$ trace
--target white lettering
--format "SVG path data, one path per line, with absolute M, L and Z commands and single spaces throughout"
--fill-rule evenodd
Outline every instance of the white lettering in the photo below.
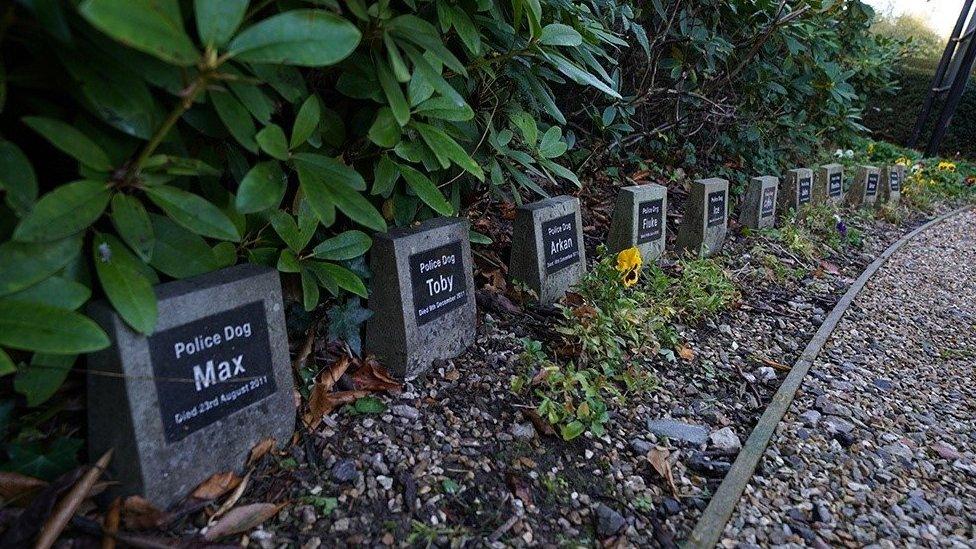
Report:
M 203 389 L 208 387 L 212 384 L 216 383 L 216 378 L 213 361 L 211 360 L 205 364 L 205 370 L 201 370 L 200 366 L 194 366 L 193 369 L 195 383 L 197 393 Z

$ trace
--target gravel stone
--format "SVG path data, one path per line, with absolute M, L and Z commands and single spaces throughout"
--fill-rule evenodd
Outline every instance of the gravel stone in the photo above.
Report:
M 699 446 L 705 443 L 709 434 L 707 429 L 703 427 L 681 422 L 671 419 L 663 419 L 653 420 L 649 419 L 647 422 L 647 429 L 657 437 L 666 437 L 672 440 L 676 440 L 686 442 L 695 446 Z

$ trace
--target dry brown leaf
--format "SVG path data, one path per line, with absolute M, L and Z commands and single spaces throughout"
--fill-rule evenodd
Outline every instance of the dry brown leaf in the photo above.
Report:
M 555 436 L 556 434 L 555 430 L 551 424 L 546 421 L 534 410 L 522 408 L 522 415 L 531 422 L 539 435 L 542 436 Z
M 351 356 L 344 354 L 337 358 L 329 368 L 321 373 L 315 383 L 315 388 L 327 392 L 331 391 L 333 387 L 347 370 L 352 363 Z
M 576 307 L 584 305 L 586 303 L 585 298 L 581 294 L 571 291 L 567 291 L 564 296 L 562 300 L 565 305 L 569 307 Z
M 533 505 L 533 500 L 530 487 L 524 480 L 510 471 L 506 475 L 506 483 L 513 494 L 524 503 L 527 507 Z
M 224 502 L 213 515 L 210 519 L 211 523 L 232 509 L 240 499 L 247 488 L 250 476 L 250 470 L 244 477 L 240 483 L 230 496 Z
M 356 390 L 333 392 L 328 392 L 318 391 L 316 386 L 313 390 L 309 402 L 309 412 L 304 416 L 304 420 L 309 429 L 313 429 L 318 426 L 323 416 L 330 413 L 337 408 L 343 405 L 353 403 L 359 398 L 369 395 L 370 391 Z
M 49 483 L 42 480 L 17 473 L 0 471 L 0 499 L 2 499 L 5 505 L 13 505 L 21 507 L 26 507 L 37 493 Z
M 116 497 L 110 505 L 105 517 L 103 527 L 104 535 L 100 549 L 114 549 L 116 545 L 116 535 L 119 529 L 122 505 L 122 498 Z
M 677 348 L 678 355 L 683 359 L 687 361 L 692 361 L 695 355 L 693 350 L 688 346 L 681 344 L 679 344 Z
M 276 438 L 270 437 L 262 440 L 255 445 L 250 451 L 246 466 L 250 467 L 262 458 L 275 447 L 276 442 Z
M 402 385 L 390 376 L 387 370 L 372 356 L 367 356 L 360 367 L 351 375 L 353 386 L 358 390 L 362 390 L 378 392 L 398 392 L 402 390 Z
M 111 459 L 113 452 L 110 448 L 91 468 L 90 467 L 72 488 L 57 504 L 41 528 L 35 546 L 39 549 L 48 549 L 55 543 L 81 504 L 87 497 L 93 485 L 104 471 Z
M 235 488 L 240 484 L 242 479 L 232 471 L 221 473 L 216 473 L 199 485 L 192 493 L 192 497 L 203 500 L 214 500 L 221 497 Z
M 840 270 L 837 265 L 827 261 L 820 261 L 820 268 L 822 268 L 824 272 L 835 275 L 840 275 Z
M 204 537 L 207 541 L 213 541 L 225 537 L 251 530 L 275 515 L 284 506 L 270 503 L 254 503 L 235 508 L 230 511 L 205 532 Z
M 315 336 L 316 332 L 316 326 L 314 325 L 309 329 L 307 337 L 301 349 L 292 364 L 293 370 L 297 372 L 301 370 L 305 366 L 308 359 L 312 354 L 314 349 Z
M 543 367 L 534 375 L 530 382 L 530 386 L 536 386 L 540 384 L 548 378 L 552 371 L 552 369 Z
M 127 530 L 138 530 L 153 529 L 164 523 L 168 518 L 165 512 L 159 509 L 147 500 L 139 496 L 128 496 L 123 503 L 123 521 Z
M 449 381 L 457 381 L 461 376 L 459 372 L 456 368 L 453 368 L 444 373 L 444 378 Z
M 678 491 L 675 484 L 670 464 L 668 460 L 670 453 L 668 450 L 660 447 L 653 447 L 648 454 L 648 459 L 653 467 L 661 477 L 667 481 L 673 495 L 677 496 Z
M 594 319 L 598 316 L 598 312 L 593 306 L 586 304 L 588 305 L 583 305 L 573 308 L 573 313 L 574 317 L 582 321 L 586 321 L 590 321 Z M 586 326 L 586 322 L 582 323 Z
M 761 357 L 761 361 L 765 364 L 775 369 L 783 371 L 789 371 L 792 369 L 788 366 L 765 357 Z

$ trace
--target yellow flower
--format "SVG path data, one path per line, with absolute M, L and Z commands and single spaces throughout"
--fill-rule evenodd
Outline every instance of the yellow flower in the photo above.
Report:
M 900 157 L 894 162 L 897 164 L 903 166 L 907 166 L 911 165 L 911 161 L 906 157 L 902 156 L 904 157 Z
M 632 247 L 618 253 L 616 269 L 621 273 L 623 284 L 627 287 L 631 287 L 638 281 L 639 273 L 642 263 L 642 258 L 638 247 Z
M 954 163 L 946 161 L 940 161 L 937 167 L 938 171 L 943 171 L 956 172 L 956 166 Z
M 868 144 L 867 151 L 868 155 L 872 154 L 874 152 L 875 148 L 875 144 L 873 142 Z

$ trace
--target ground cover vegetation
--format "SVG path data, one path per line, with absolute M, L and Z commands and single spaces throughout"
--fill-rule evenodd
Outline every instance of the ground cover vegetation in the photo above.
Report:
M 690 174 L 724 175 L 735 181 L 830 156 L 835 146 L 858 148 L 866 97 L 894 91 L 893 66 L 904 50 L 895 39 L 868 33 L 874 11 L 859 1 L 816 0 L 805 2 L 487 0 L 321 1 L 34 0 L 4 6 L 0 132 L 0 431 L 3 468 L 49 480 L 78 463 L 83 435 L 76 417 L 83 405 L 81 354 L 107 346 L 107 338 L 82 312 L 91 298 L 106 298 L 136 332 L 153 333 L 157 313 L 151 285 L 249 261 L 281 270 L 293 307 L 288 318 L 298 334 L 322 318 L 330 339 L 344 340 L 358 353 L 359 325 L 364 322 L 369 234 L 437 215 L 459 215 L 473 205 L 498 209 L 549 194 L 586 191 L 587 181 L 640 172 L 680 189 Z M 700 319 L 734 304 L 736 292 L 720 262 L 684 260 L 663 270 L 650 265 L 630 284 L 634 261 L 605 256 L 562 310 L 559 326 L 572 360 L 543 353 L 537 342 L 526 341 L 526 362 L 547 373 L 541 390 L 529 380 L 514 388 L 539 390 L 539 410 L 569 438 L 605 425 L 607 402 L 654 386 L 654 377 L 624 357 L 674 354 L 681 347 L 668 323 Z M 814 247 L 851 245 L 851 232 L 840 231 L 833 212 L 824 211 L 803 224 L 762 235 L 799 256 L 815 258 Z M 912 156 L 914 192 L 906 181 L 906 202 L 923 207 L 943 195 L 964 192 L 965 166 L 953 172 Z M 301 382 L 311 385 L 319 368 L 305 367 Z M 490 243 L 486 230 L 471 235 L 476 245 Z

